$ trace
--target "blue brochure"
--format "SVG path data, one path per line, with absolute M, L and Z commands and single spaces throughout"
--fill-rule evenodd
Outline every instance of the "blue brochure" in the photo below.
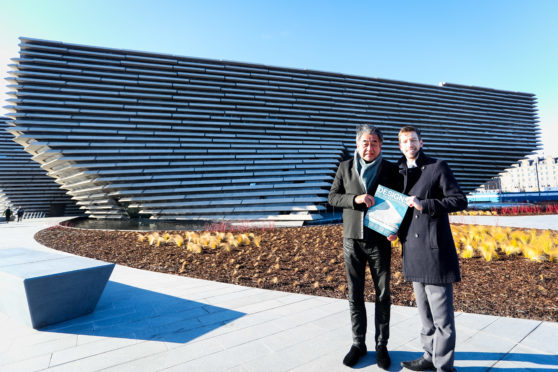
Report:
M 387 236 L 392 234 L 396 234 L 406 213 L 408 206 L 405 201 L 406 195 L 395 191 L 386 187 L 379 185 L 374 196 L 375 202 L 374 206 L 370 207 L 364 218 L 364 225 L 374 230 L 383 235 Z

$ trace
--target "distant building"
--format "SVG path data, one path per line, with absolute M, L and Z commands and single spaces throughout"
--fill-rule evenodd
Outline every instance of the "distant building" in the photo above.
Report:
M 558 157 L 550 157 L 538 158 L 531 159 L 523 159 L 518 164 L 514 164 L 512 168 L 506 170 L 500 177 L 500 187 L 503 192 L 517 192 L 540 191 L 545 191 L 558 190 Z

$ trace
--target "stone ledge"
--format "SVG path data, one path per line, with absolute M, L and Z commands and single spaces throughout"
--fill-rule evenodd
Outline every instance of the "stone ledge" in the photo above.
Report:
M 95 308 L 115 265 L 88 258 L 34 250 L 13 248 L 0 250 L 0 311 L 36 329 L 91 313 Z

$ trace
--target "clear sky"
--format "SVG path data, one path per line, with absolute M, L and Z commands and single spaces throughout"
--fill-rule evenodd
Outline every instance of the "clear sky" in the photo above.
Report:
M 532 93 L 537 95 L 544 154 L 558 156 L 558 6 L 558 0 L 372 0 L 365 1 L 295 0 L 67 0 L 0 0 L 0 77 L 7 76 L 9 59 L 18 56 L 18 37 L 23 36 L 81 44 L 217 59 L 335 72 L 437 85 L 446 82 Z M 6 84 L 4 80 L 0 85 L 0 104 L 4 106 Z

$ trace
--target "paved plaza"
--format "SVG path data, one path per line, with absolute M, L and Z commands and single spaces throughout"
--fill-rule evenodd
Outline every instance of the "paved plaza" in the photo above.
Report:
M 89 315 L 37 330 L 28 327 L 0 313 L 0 371 L 161 371 L 350 371 L 341 362 L 351 343 L 349 311 L 346 300 L 266 290 L 140 270 L 117 265 L 95 311 Z M 462 313 L 456 313 L 457 339 L 456 366 L 459 371 L 558 371 L 558 323 Z M 400 362 L 421 356 L 419 333 L 420 324 L 416 307 L 392 306 L 391 335 L 388 347 L 392 358 L 392 371 L 401 370 Z M 60 222 L 60 217 L 19 222 L 0 223 L 0 248 L 21 248 L 51 250 L 34 241 L 33 233 Z M 358 370 L 378 370 L 374 351 L 370 352 L 354 367 Z M 370 320 L 373 316 L 374 303 L 367 303 Z M 369 328 L 369 336 L 373 338 L 373 331 Z

